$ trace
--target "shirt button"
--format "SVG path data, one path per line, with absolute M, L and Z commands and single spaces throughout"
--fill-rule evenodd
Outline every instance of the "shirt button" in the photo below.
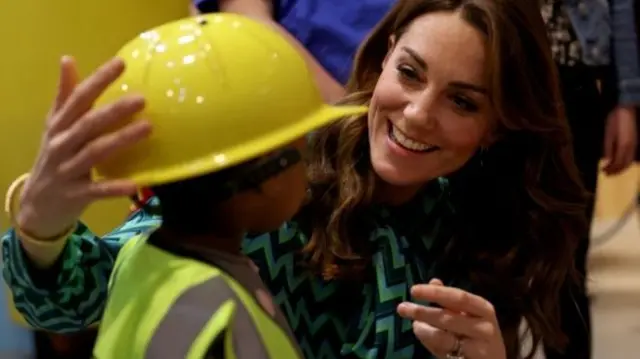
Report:
M 601 54 L 601 50 L 597 47 L 592 47 L 590 52 L 593 57 L 597 59 L 600 58 Z

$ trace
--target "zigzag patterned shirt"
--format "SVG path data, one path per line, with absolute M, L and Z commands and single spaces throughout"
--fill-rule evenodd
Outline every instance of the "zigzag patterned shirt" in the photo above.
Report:
M 246 237 L 244 251 L 259 267 L 261 277 L 282 309 L 306 358 L 310 359 L 357 358 L 378 359 L 433 358 L 414 337 L 410 321 L 402 320 L 396 313 L 397 304 L 409 299 L 409 290 L 412 285 L 426 282 L 439 273 L 436 247 L 447 239 L 449 226 L 446 219 L 452 211 L 448 201 L 446 180 L 438 180 L 431 185 L 412 202 L 399 208 L 374 207 L 366 214 L 368 222 L 372 224 L 369 239 L 373 253 L 366 280 L 357 282 L 344 280 L 325 281 L 320 277 L 310 274 L 300 263 L 300 251 L 307 241 L 308 231 L 296 220 L 286 223 L 276 232 Z M 126 241 L 141 233 L 152 231 L 160 225 L 160 218 L 139 210 L 131 215 L 123 226 L 100 238 L 82 224 L 71 237 L 57 265 L 57 278 L 45 278 L 30 266 L 13 231 L 9 231 L 2 239 L 3 262 L 3 277 L 13 292 L 16 308 L 32 327 L 63 333 L 77 331 L 99 322 L 105 306 L 108 280 L 119 250 Z M 457 283 L 446 284 L 462 286 Z

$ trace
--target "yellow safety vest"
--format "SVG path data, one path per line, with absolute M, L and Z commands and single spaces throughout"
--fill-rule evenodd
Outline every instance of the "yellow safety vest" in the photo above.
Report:
M 220 342 L 224 347 L 224 358 L 245 359 L 237 354 L 239 349 L 232 340 L 230 324 L 235 316 L 244 315 L 252 321 L 260 341 L 255 343 L 244 339 L 241 333 L 236 335 L 242 338 L 244 349 L 260 345 L 267 358 L 288 359 L 297 359 L 301 358 L 295 345 L 286 333 L 260 306 L 251 294 L 236 281 L 221 270 L 202 262 L 174 255 L 146 243 L 146 237 L 136 237 L 128 242 L 119 253 L 109 285 L 109 296 L 94 352 L 95 359 L 154 359 L 159 358 L 184 359 L 204 359 L 213 342 Z M 193 309 L 203 307 L 215 308 L 207 314 Z

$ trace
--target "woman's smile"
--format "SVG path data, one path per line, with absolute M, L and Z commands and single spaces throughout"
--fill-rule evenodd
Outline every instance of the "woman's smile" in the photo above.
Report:
M 387 121 L 388 130 L 388 138 L 392 149 L 397 152 L 409 152 L 406 154 L 427 154 L 441 149 L 436 145 L 421 141 L 407 134 L 389 120 Z

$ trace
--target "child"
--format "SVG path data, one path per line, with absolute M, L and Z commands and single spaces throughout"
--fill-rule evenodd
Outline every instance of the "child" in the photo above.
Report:
M 154 125 L 152 137 L 110 158 L 95 170 L 103 177 L 133 179 L 142 187 L 150 187 L 159 200 L 163 223 L 157 231 L 128 242 L 119 254 L 110 281 L 109 297 L 94 353 L 96 359 L 260 358 L 299 359 L 301 354 L 287 324 L 249 260 L 241 255 L 240 246 L 244 233 L 272 231 L 296 213 L 306 194 L 306 178 L 302 155 L 305 149 L 305 134 L 338 118 L 367 111 L 362 107 L 333 107 L 324 105 L 303 60 L 287 42 L 266 26 L 237 15 L 217 14 L 170 23 L 145 33 L 124 47 L 120 54 L 128 65 L 125 73 L 102 97 L 102 103 L 118 98 L 125 92 L 138 92 L 145 96 L 147 104 L 142 115 Z

